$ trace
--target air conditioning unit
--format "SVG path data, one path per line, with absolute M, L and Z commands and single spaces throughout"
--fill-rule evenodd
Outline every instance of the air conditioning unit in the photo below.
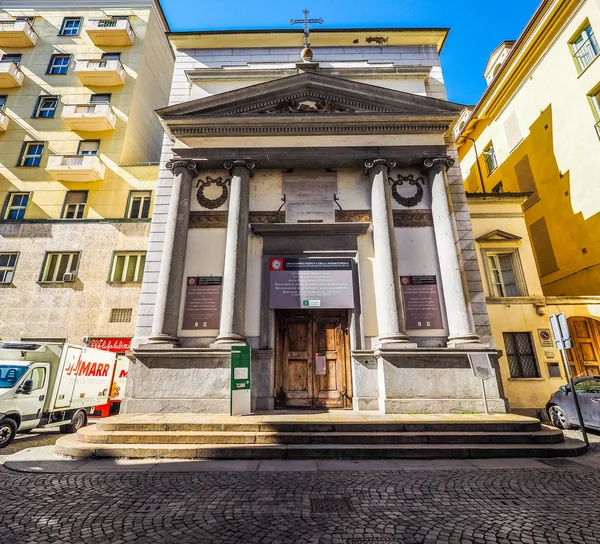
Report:
M 74 282 L 75 280 L 75 274 L 73 273 L 65 273 L 63 276 L 63 282 Z

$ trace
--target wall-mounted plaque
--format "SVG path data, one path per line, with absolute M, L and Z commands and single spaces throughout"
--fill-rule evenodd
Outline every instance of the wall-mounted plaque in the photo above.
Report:
M 282 192 L 287 200 L 285 206 L 287 223 L 315 222 L 326 223 L 335 223 L 335 208 L 334 195 L 338 192 L 337 172 L 300 172 L 298 173 L 284 173 L 282 177 Z
M 332 308 L 341 309 L 354 307 L 352 259 L 323 259 L 271 258 L 270 263 L 270 309 L 324 308 Z
M 182 326 L 182 330 L 218 329 L 220 320 L 220 306 L 222 282 L 222 277 L 188 277 Z
M 430 276 L 424 275 L 419 276 L 400 276 L 405 309 L 406 325 L 406 329 L 443 329 L 443 324 L 437 284 L 437 279 L 435 275 Z

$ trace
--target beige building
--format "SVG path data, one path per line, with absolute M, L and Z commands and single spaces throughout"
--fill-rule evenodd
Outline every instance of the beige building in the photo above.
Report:
M 168 26 L 158 1 L 149 0 L 92 2 L 87 0 L 69 2 L 8 0 L 0 5 L 0 205 L 0 337 L 8 339 L 29 338 L 63 338 L 79 343 L 83 337 L 123 339 L 120 346 L 127 346 L 135 323 L 164 129 L 153 111 L 167 103 L 175 56 L 165 36 Z

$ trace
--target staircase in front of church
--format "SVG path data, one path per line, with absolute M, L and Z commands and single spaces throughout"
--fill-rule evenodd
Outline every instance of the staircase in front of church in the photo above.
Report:
M 582 455 L 587 450 L 583 442 L 565 438 L 560 430 L 542 425 L 538 419 L 508 414 L 476 415 L 386 415 L 375 413 L 341 411 L 317 413 L 275 413 L 238 417 L 218 415 L 182 414 L 129 414 L 110 417 L 80 430 L 77 434 L 60 437 L 54 451 L 62 455 L 81 458 L 165 458 L 206 459 L 425 459 L 514 457 L 562 457 Z

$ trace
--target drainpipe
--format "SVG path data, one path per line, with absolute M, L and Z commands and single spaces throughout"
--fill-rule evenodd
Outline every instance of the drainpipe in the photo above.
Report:
M 469 137 L 465 136 L 463 136 L 464 138 L 469 140 L 473 142 L 473 146 L 476 157 L 476 161 L 477 167 L 479 174 L 479 179 L 481 184 L 482 190 L 485 195 L 486 191 L 482 173 L 477 150 L 475 140 Z

